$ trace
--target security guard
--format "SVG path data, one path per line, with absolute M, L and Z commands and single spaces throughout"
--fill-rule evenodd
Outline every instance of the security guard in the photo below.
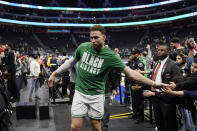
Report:
M 136 124 L 142 123 L 144 120 L 144 105 L 143 94 L 142 96 L 143 92 L 142 86 L 144 86 L 140 83 L 134 82 L 136 81 L 131 81 L 130 84 L 132 99 L 132 106 L 134 114 L 130 117 L 128 118 L 132 119 L 136 119 Z M 132 56 L 132 63 L 131 61 L 129 65 L 128 65 L 131 69 L 135 70 L 139 70 L 144 71 L 144 66 L 143 62 L 139 60 L 140 55 L 140 51 L 137 49 L 133 49 L 131 50 Z

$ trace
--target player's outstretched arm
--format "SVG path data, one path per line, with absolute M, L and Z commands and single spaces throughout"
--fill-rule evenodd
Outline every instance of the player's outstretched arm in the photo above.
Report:
M 138 72 L 133 70 L 128 67 L 126 67 L 123 69 L 123 73 L 129 78 L 137 81 L 144 84 L 151 86 L 160 87 L 164 87 L 168 86 L 168 84 L 160 83 L 155 82 L 150 79 L 145 77 L 141 74 Z

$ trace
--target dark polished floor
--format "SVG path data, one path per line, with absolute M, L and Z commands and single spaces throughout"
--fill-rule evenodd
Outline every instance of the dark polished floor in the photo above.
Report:
M 70 111 L 71 107 L 71 106 L 66 103 L 62 104 L 50 104 L 50 119 L 46 120 L 40 120 L 39 117 L 39 113 L 37 109 L 37 117 L 36 119 L 16 119 L 15 111 L 13 114 L 12 119 L 13 124 L 10 129 L 10 131 L 70 131 L 71 115 Z M 109 131 L 153 131 L 155 130 L 151 127 L 153 126 L 148 123 L 150 122 L 145 122 L 141 124 L 135 124 L 135 121 L 128 119 L 128 117 L 124 117 L 122 118 L 118 118 L 110 119 L 109 126 Z M 129 108 L 127 106 L 118 104 L 117 102 L 116 102 L 112 104 L 111 109 L 111 115 L 113 115 L 131 112 Z M 41 100 L 37 101 L 37 107 L 38 109 L 39 104 L 45 102 L 46 104 L 49 100 L 48 97 L 49 99 L 48 89 L 46 85 L 41 88 L 39 88 L 39 95 L 41 98 Z M 28 102 L 28 95 L 30 86 L 30 82 L 29 81 L 27 86 L 22 88 L 20 92 L 21 92 L 21 102 Z M 91 131 L 91 127 L 88 118 L 85 118 L 81 131 Z

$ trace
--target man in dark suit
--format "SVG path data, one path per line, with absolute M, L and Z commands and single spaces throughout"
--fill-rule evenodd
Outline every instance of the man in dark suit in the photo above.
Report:
M 158 55 L 159 61 L 155 68 L 154 69 L 152 79 L 153 80 L 156 82 L 162 82 L 168 84 L 174 77 L 181 76 L 181 73 L 179 68 L 175 61 L 171 60 L 169 57 L 169 53 L 170 49 L 167 45 L 163 44 L 161 44 L 158 48 Z M 175 104 L 168 103 L 159 98 L 155 96 L 152 100 L 153 102 L 153 110 L 155 115 L 156 125 L 158 129 L 158 131 L 178 131 L 178 126 L 176 118 L 176 108 Z M 155 88 L 151 87 L 151 90 L 155 92 L 160 92 L 160 90 Z M 167 99 L 175 100 L 174 99 L 174 97 L 170 98 Z

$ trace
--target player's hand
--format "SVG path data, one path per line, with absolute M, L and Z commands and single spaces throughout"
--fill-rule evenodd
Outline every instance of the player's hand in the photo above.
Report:
M 135 71 L 139 73 L 141 73 L 141 70 L 137 69 Z

